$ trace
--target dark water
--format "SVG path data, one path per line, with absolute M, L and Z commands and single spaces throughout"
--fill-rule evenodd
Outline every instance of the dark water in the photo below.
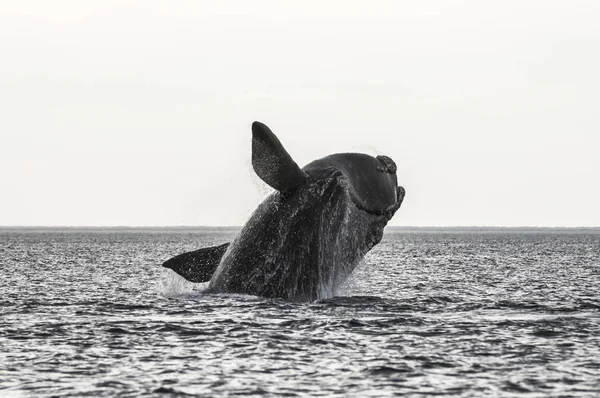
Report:
M 214 230 L 178 231 L 96 231 L 39 232 L 11 230 L 0 234 L 0 396 L 181 396 L 192 395 L 351 396 L 436 395 L 463 396 L 600 396 L 600 232 L 592 231 L 573 233 L 501 231 L 478 233 L 387 232 L 383 242 L 373 250 L 337 298 L 308 303 L 295 303 L 247 296 L 205 295 L 163 272 L 160 263 L 176 253 L 230 240 L 234 232 Z

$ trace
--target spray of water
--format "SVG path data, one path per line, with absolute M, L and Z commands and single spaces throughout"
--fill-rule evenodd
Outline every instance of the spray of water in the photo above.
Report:
M 195 284 L 186 280 L 180 276 L 170 269 L 164 268 L 162 270 L 162 274 L 157 286 L 159 294 L 160 294 L 166 297 L 176 297 L 181 296 L 188 295 L 192 294 Z
M 264 258 L 265 266 L 257 265 L 246 286 L 254 285 L 247 290 L 260 292 L 263 286 L 269 286 L 268 293 L 293 299 L 324 299 L 334 297 L 366 252 L 365 244 L 370 226 L 370 216 L 356 208 L 352 202 L 346 181 L 331 181 L 327 183 L 315 185 L 301 195 L 299 205 L 286 210 L 285 216 L 280 217 L 270 227 L 274 237 Z M 295 230 L 292 224 L 305 217 L 311 212 L 316 198 L 325 204 L 318 210 L 320 217 L 315 218 L 313 224 L 304 224 L 302 230 Z
M 365 244 L 367 232 L 369 228 L 369 216 L 356 208 L 351 202 L 347 186 L 344 186 L 344 194 L 342 199 L 328 203 L 329 209 L 324 213 L 330 217 L 321 223 L 321 230 L 319 241 L 320 250 L 319 273 L 324 276 L 319 282 L 318 299 L 324 299 L 330 298 L 347 291 L 352 285 L 347 283 L 354 270 L 365 254 Z

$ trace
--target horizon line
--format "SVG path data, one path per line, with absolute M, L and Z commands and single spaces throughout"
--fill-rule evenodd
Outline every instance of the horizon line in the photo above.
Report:
M 240 229 L 245 225 L 0 225 L 0 229 L 170 229 L 184 229 L 217 228 Z M 385 228 L 400 229 L 600 229 L 600 226 L 533 226 L 527 225 L 509 226 L 487 225 L 407 225 L 400 226 L 394 225 L 389 225 Z

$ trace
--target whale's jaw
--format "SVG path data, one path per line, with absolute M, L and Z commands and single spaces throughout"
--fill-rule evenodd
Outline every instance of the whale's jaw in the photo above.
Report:
M 374 216 L 387 216 L 388 220 L 392 218 L 395 213 L 400 207 L 402 203 L 406 193 L 405 189 L 401 186 L 397 186 L 397 198 L 395 203 L 387 207 L 385 210 L 381 211 L 374 209 L 370 209 L 363 205 L 361 201 L 357 199 L 355 195 L 351 191 L 350 196 L 352 201 L 357 208 L 365 212 Z

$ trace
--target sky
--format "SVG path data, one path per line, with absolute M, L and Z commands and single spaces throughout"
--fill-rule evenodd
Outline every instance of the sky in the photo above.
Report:
M 254 175 L 251 166 L 251 123 L 256 119 L 270 126 L 299 166 L 332 153 L 353 152 L 388 155 L 397 162 L 399 183 L 407 190 L 405 201 L 389 225 L 429 226 L 600 226 L 600 4 L 597 0 L 355 1 L 336 0 L 292 2 L 254 0 L 210 1 L 28 1 L 2 2 L 0 15 L 0 225 L 94 226 L 241 225 L 271 190 Z

